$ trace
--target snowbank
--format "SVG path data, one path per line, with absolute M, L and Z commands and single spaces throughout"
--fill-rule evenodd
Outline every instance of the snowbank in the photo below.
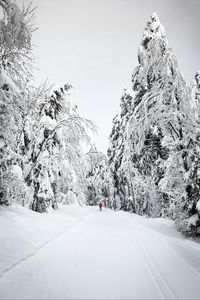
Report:
M 19 206 L 13 206 L 11 207 L 0 207 L 0 239 L 1 243 L 0 252 L 0 276 L 23 260 L 33 255 L 44 246 L 61 235 L 68 230 L 74 225 L 85 217 L 90 213 L 86 208 L 82 208 L 70 206 L 60 206 L 59 211 L 51 211 L 47 214 L 40 214 Z

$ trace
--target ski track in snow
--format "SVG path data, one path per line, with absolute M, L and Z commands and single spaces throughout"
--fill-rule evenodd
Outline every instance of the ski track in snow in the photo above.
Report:
M 200 299 L 200 272 L 180 252 L 175 250 L 177 245 L 181 243 L 180 239 L 168 236 L 151 228 L 145 220 L 137 216 L 121 212 L 114 212 L 107 210 L 99 212 L 93 208 L 91 213 L 55 238 L 45 243 L 33 254 L 18 263 L 0 278 L 0 299 L 106 299 Z M 192 247 L 187 239 L 188 253 Z
M 164 299 L 176 299 L 176 298 L 174 294 L 170 289 L 164 278 L 161 274 L 160 272 L 153 261 L 146 247 L 144 246 L 139 237 L 138 238 L 138 243 L 140 247 L 141 252 L 143 253 L 144 261 L 150 273 L 151 277 L 157 286 L 161 293 L 161 298 Z

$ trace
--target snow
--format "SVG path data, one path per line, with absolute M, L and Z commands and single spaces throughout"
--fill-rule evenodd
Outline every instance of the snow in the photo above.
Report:
M 51 118 L 48 116 L 44 114 L 41 118 L 40 123 L 41 125 L 45 125 L 47 129 L 48 128 L 50 130 L 54 130 L 57 125 L 57 121 L 56 120 Z
M 67 230 L 86 214 L 90 213 L 86 210 L 76 208 L 75 213 L 73 207 L 69 206 L 64 206 L 58 211 L 53 211 L 46 214 L 40 214 L 17 205 L 12 207 L 0 207 L 0 238 L 1 242 L 0 257 L 0 276 L 26 258 L 31 256 L 50 241 L 58 236 Z
M 196 205 L 196 208 L 199 213 L 200 213 L 200 201 L 199 199 Z
M 16 165 L 12 165 L 11 167 L 11 171 L 13 175 L 14 175 L 20 180 L 22 180 L 22 168 L 21 170 L 20 166 Z
M 158 37 L 165 37 L 165 30 L 161 23 L 160 22 L 158 17 L 156 13 L 157 12 L 154 12 L 151 17 L 146 28 L 145 29 L 143 37 L 143 41 L 146 38 L 154 38 L 155 36 Z
M 183 238 L 176 230 L 173 222 L 163 219 L 149 219 L 124 212 L 114 212 L 104 208 L 102 212 L 98 212 L 98 207 L 86 208 L 71 206 L 61 206 L 59 211 L 48 214 L 37 214 L 20 207 L 1 208 L 0 215 L 1 228 L 0 233 L 1 242 L 0 255 L 1 259 L 0 294 L 1 299 L 112 299 L 196 299 L 200 296 L 200 244 Z
M 14 93 L 20 94 L 20 90 L 19 89 L 11 78 L 8 76 L 3 68 L 1 68 L 0 74 L 2 82 L 1 84 L 4 85 L 4 84 L 8 84 L 13 90 L 14 91 L 16 92 Z
M 199 219 L 199 215 L 197 214 L 195 214 L 191 216 L 188 220 L 188 225 L 191 226 L 191 225 L 196 226 L 197 223 Z

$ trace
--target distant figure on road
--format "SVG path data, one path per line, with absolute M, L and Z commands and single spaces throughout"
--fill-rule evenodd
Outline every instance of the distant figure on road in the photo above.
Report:
M 101 200 L 99 203 L 99 210 L 102 211 L 102 205 L 103 207 Z

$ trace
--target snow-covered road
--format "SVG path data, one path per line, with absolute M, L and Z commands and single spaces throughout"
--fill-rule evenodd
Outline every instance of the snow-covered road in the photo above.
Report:
M 200 262 L 200 246 L 196 243 L 180 238 L 178 234 L 170 233 L 171 227 L 165 224 L 146 220 L 141 217 L 122 212 L 113 212 L 109 210 L 98 212 L 97 208 L 92 208 L 91 213 L 59 237 L 43 247 L 34 255 L 23 261 L 0 278 L 0 298 L 15 298 L 48 299 L 53 298 L 57 299 L 66 298 L 102 299 L 107 298 L 167 299 L 200 298 Z

